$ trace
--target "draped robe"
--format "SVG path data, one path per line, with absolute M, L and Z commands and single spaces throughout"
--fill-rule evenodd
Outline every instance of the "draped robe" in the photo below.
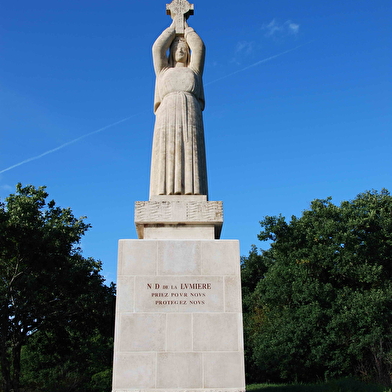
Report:
M 155 109 L 156 118 L 154 130 L 151 167 L 150 190 L 150 197 L 156 195 L 207 195 L 207 179 L 204 134 L 202 112 L 204 105 L 204 97 L 201 71 L 203 63 L 191 63 L 183 67 L 171 67 L 168 60 L 166 65 L 157 71 L 155 98 Z M 190 47 L 194 46 L 195 50 L 204 49 L 201 39 L 192 29 L 188 28 L 187 40 Z M 164 50 L 168 43 L 173 40 L 173 32 L 166 29 L 156 41 L 155 45 L 160 45 L 160 51 Z M 201 58 L 204 62 L 204 52 Z

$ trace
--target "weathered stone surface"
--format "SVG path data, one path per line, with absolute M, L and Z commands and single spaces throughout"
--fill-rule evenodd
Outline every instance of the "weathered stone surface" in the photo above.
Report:
M 245 389 L 231 388 L 221 388 L 207 389 L 205 388 L 201 389 L 185 388 L 187 389 L 182 388 L 172 389 L 166 388 L 165 387 L 164 392 L 246 392 Z M 114 392 L 156 392 L 156 389 L 147 389 L 141 388 L 139 389 L 116 389 L 112 391 Z
M 182 353 L 158 353 L 157 360 L 157 388 L 203 388 L 202 367 L 202 354 L 194 352 L 192 353 L 188 352 Z
M 118 342 L 117 349 L 120 352 L 135 352 L 142 351 L 146 352 L 153 351 L 164 351 L 166 344 L 166 315 L 161 313 L 122 313 L 119 318 Z
M 143 238 L 146 239 L 208 239 L 219 238 L 216 228 L 212 225 L 203 225 L 195 224 L 197 225 L 187 224 L 158 224 L 148 225 L 150 224 L 142 226 Z
M 124 312 L 133 312 L 135 308 L 135 277 L 133 276 L 122 275 L 118 277 L 117 284 L 117 290 L 116 303 L 117 311 Z
M 243 360 L 243 353 L 237 352 L 228 352 L 226 353 L 208 353 L 203 356 L 203 366 L 205 373 L 204 388 L 229 388 L 237 388 L 245 390 L 245 380 Z M 242 387 L 238 385 L 241 383 Z
M 239 280 L 237 276 L 224 276 L 224 284 L 225 312 L 242 312 L 241 284 L 240 278 Z
M 191 313 L 183 314 L 185 313 L 173 313 L 167 315 L 167 352 L 192 352 L 193 346 L 193 337 L 190 331 L 192 331 L 192 318 L 193 318 Z
M 224 312 L 226 303 L 224 278 L 219 276 L 194 276 L 185 275 L 181 276 L 157 276 L 155 277 L 135 276 L 135 312 L 141 312 Z M 195 290 L 188 288 L 197 286 L 206 288 L 199 288 Z
M 156 116 L 151 163 L 150 194 L 149 201 L 135 202 L 135 222 L 139 240 L 120 240 L 118 268 L 113 378 L 113 392 L 245 392 L 245 382 L 239 246 L 238 241 L 219 241 L 223 220 L 222 201 L 208 201 L 208 193 L 203 120 L 202 113 L 205 103 L 202 78 L 205 50 L 203 42 L 195 31 L 187 25 L 186 19 L 193 14 L 193 5 L 185 0 L 173 0 L 167 7 L 167 12 L 173 19 L 172 25 L 163 31 L 154 44 L 153 54 L 156 83 L 154 106 Z
M 237 241 L 229 241 L 231 242 L 223 241 L 205 241 L 201 243 L 202 273 L 204 275 L 233 275 L 237 276 L 240 275 L 240 264 L 238 261 L 237 256 L 239 252 L 239 245 Z
M 172 241 L 158 241 L 158 248 L 159 255 L 158 264 L 158 270 L 160 275 L 201 275 L 201 241 L 183 240 L 174 240 Z
M 135 203 L 135 221 L 145 223 L 158 223 L 163 222 L 167 223 L 198 222 L 223 222 L 222 202 L 218 201 L 187 201 L 186 198 L 181 201 L 140 201 Z
M 144 276 L 135 276 L 135 312 L 194 312 L 198 313 L 213 312 L 225 312 L 225 289 L 223 277 L 219 276 L 158 276 L 153 278 Z M 191 287 L 197 287 L 195 290 Z
M 153 140 L 150 182 L 150 198 L 155 195 L 208 195 L 204 132 L 202 112 L 204 108 L 204 94 L 202 76 L 204 67 L 205 49 L 203 42 L 196 32 L 184 23 L 184 10 L 185 0 L 174 0 L 177 5 L 169 6 L 172 12 L 177 14 L 172 25 L 163 31 L 153 45 L 153 58 L 156 77 L 155 103 L 154 105 L 156 117 Z
M 239 333 L 240 329 L 240 322 L 238 314 L 234 313 L 202 313 L 193 315 L 193 322 L 194 350 L 206 352 L 212 351 L 216 352 L 233 351 L 239 351 L 239 341 L 240 337 Z
M 118 275 L 157 275 L 157 242 L 151 243 L 147 241 L 138 241 L 120 240 L 119 243 Z
M 193 196 L 182 196 L 182 200 L 174 196 L 169 196 L 159 199 L 159 196 L 144 202 L 140 201 L 135 203 L 135 222 L 139 239 L 176 239 L 181 238 L 204 239 L 219 239 L 223 221 L 223 215 L 222 202 L 218 201 L 206 201 L 206 196 Z
M 136 385 L 138 389 L 155 388 L 156 370 L 156 353 L 117 353 L 114 359 L 113 390 L 114 392 L 127 391 L 135 391 L 136 388 L 131 388 Z
M 135 391 L 165 392 L 169 391 L 226 392 L 242 391 L 245 387 L 243 353 L 240 271 L 239 266 L 239 241 L 223 240 L 121 240 L 118 283 L 113 391 Z M 142 265 L 146 258 L 148 266 L 141 266 L 139 274 L 135 265 Z
M 183 34 L 185 27 L 185 21 L 188 17 L 194 13 L 194 5 L 185 0 L 173 0 L 171 3 L 166 5 L 166 11 L 168 15 L 170 15 L 175 23 L 175 29 L 177 34 Z

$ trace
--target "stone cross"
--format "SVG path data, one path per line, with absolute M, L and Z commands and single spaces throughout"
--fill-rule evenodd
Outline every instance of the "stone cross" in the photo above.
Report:
M 173 0 L 170 4 L 166 4 L 166 13 L 171 16 L 175 23 L 175 29 L 177 35 L 184 34 L 184 25 L 185 21 L 189 16 L 194 14 L 194 5 L 189 3 L 187 0 Z

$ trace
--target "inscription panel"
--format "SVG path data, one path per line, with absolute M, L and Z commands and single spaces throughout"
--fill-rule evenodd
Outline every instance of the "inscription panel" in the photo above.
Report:
M 238 241 L 175 239 L 171 240 L 123 240 L 119 254 L 119 266 L 113 387 L 112 392 L 245 392 L 243 353 L 239 260 Z
M 161 277 L 141 276 L 137 276 L 135 280 L 135 312 L 224 312 L 224 282 L 223 277 L 213 276 L 205 276 L 201 277 L 189 276 L 167 276 Z
M 216 389 L 205 388 L 201 389 L 169 389 L 165 388 L 164 391 L 162 388 L 162 391 L 167 392 L 246 392 L 246 390 L 244 389 L 224 389 L 220 388 Z M 114 389 L 113 392 L 157 392 L 157 389 Z

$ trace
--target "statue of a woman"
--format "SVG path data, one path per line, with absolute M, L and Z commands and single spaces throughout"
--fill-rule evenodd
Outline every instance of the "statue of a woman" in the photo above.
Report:
M 204 107 L 204 96 L 202 78 L 205 54 L 204 44 L 196 32 L 185 23 L 185 32 L 183 36 L 176 36 L 174 23 L 158 37 L 153 46 L 153 59 L 156 76 L 155 103 L 154 107 L 156 116 L 153 141 L 150 187 L 150 196 L 161 195 L 207 195 L 207 179 L 204 134 L 202 114 Z

